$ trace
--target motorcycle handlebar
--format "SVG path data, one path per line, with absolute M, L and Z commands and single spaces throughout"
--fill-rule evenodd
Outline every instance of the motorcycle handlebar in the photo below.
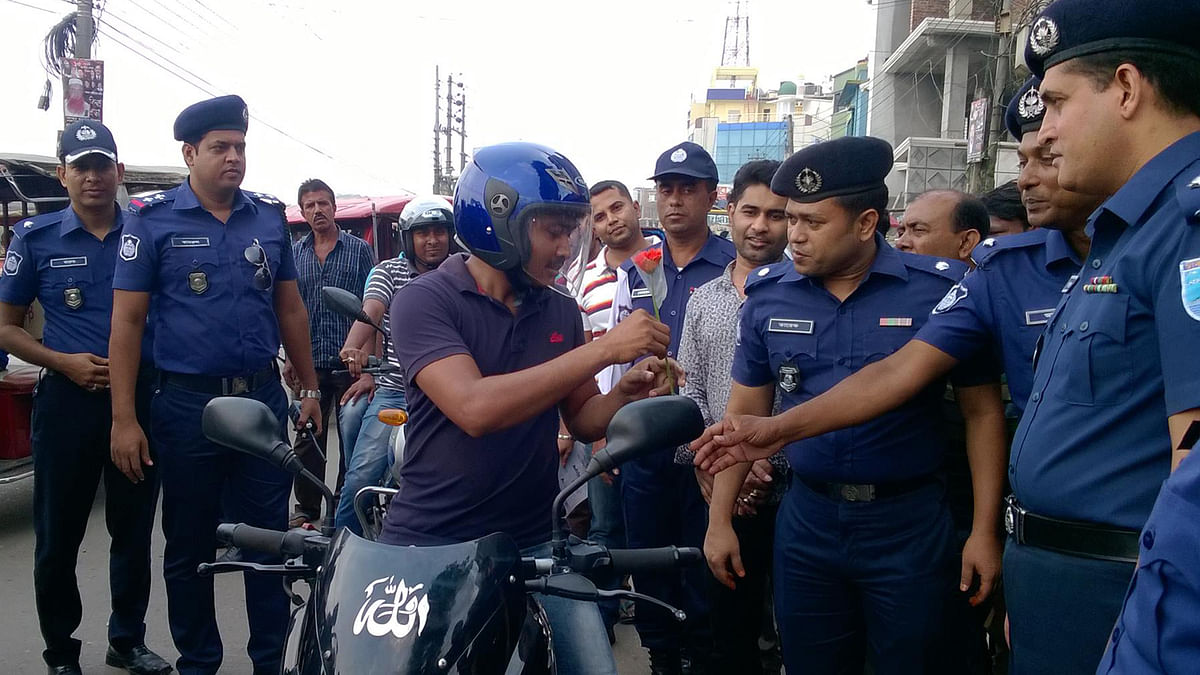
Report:
M 236 547 L 277 556 L 297 556 L 304 553 L 306 540 L 310 534 L 302 531 L 291 531 L 285 532 L 255 527 L 240 523 L 225 523 L 218 525 L 216 535 L 218 541 Z
M 617 573 L 630 573 L 665 570 L 693 564 L 703 559 L 703 554 L 700 549 L 693 547 L 680 548 L 671 546 L 669 547 L 638 549 L 609 549 L 611 568 Z

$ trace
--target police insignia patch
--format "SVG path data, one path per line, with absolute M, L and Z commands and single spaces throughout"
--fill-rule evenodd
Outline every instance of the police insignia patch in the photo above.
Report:
M 1200 321 L 1200 257 L 1182 261 L 1179 264 L 1181 284 L 1181 299 L 1185 310 L 1189 316 L 1195 320 Z
M 19 271 L 20 265 L 23 259 L 21 255 L 16 252 L 9 250 L 6 255 L 3 267 L 3 273 L 8 276 L 16 276 Z
M 76 133 L 76 140 L 83 141 L 94 140 L 97 136 L 96 132 L 89 126 L 84 125 L 79 127 Z
M 1029 40 L 1031 49 L 1040 56 L 1048 55 L 1059 43 L 1059 30 L 1055 22 L 1047 17 L 1043 16 L 1037 20 L 1031 28 Z
M 70 310 L 78 310 L 83 304 L 82 290 L 77 287 L 72 287 L 64 290 L 64 303 Z
M 932 312 L 934 314 L 939 314 L 949 310 L 968 295 L 968 289 L 960 283 L 951 287 L 947 293 L 935 307 Z
M 795 391 L 798 386 L 799 369 L 791 363 L 785 363 L 780 365 L 778 372 L 778 382 L 780 389 L 787 393 L 791 393 Z
M 940 271 L 946 271 L 950 269 L 949 263 L 945 261 L 939 261 L 935 264 L 935 268 Z
M 195 271 L 188 274 L 188 285 L 190 290 L 197 295 L 202 294 L 209 289 L 209 285 L 206 273 L 202 271 Z
M 670 156 L 671 161 L 676 163 L 680 163 L 687 159 L 687 153 L 683 148 L 679 148 L 673 152 Z
M 795 186 L 801 192 L 807 194 L 813 193 L 819 191 L 822 185 L 823 180 L 820 174 L 812 169 L 806 167 L 798 173 L 795 179 Z
M 1022 118 L 1029 119 L 1036 118 L 1044 112 L 1044 104 L 1041 99 L 1039 91 L 1035 88 L 1031 88 L 1022 96 L 1018 103 L 1018 112 Z
M 136 259 L 138 255 L 138 249 L 140 244 L 140 240 L 136 235 L 128 234 L 122 234 L 122 244 L 119 252 L 122 260 L 131 261 Z

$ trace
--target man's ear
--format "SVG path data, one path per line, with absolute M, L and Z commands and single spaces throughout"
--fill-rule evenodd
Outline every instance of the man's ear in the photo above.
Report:
M 197 149 L 194 145 L 184 142 L 181 149 L 182 156 L 187 167 L 192 168 L 195 162 L 195 157 Z
M 962 239 L 960 243 L 959 260 L 968 260 L 972 252 L 982 239 L 981 234 L 977 229 L 969 229 L 961 233 Z
M 878 211 L 874 209 L 868 209 L 860 214 L 855 224 L 856 232 L 860 241 L 867 241 L 873 238 L 876 231 L 876 226 L 879 221 L 880 215 Z
M 56 175 L 61 185 L 65 188 L 67 187 L 65 182 L 66 168 L 65 164 L 61 163 L 56 166 Z

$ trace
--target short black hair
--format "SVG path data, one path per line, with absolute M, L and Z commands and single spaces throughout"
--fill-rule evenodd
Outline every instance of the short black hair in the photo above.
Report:
M 913 201 L 929 195 L 943 194 L 953 196 L 957 199 L 952 215 L 952 223 L 955 233 L 973 229 L 980 233 L 981 238 L 987 238 L 990 233 L 990 222 L 988 209 L 978 197 L 954 189 L 934 189 L 920 194 Z
M 1151 83 L 1166 108 L 1176 114 L 1200 117 L 1200 62 L 1177 54 L 1135 49 L 1121 49 L 1082 56 L 1063 62 L 1069 71 L 1088 78 L 1096 91 L 1104 91 L 1110 86 L 1117 68 L 1126 63 L 1133 65 Z
M 616 189 L 623 197 L 631 202 L 633 201 L 631 194 L 627 187 L 622 182 L 615 180 L 603 180 L 592 185 L 589 190 L 589 196 L 594 197 L 610 189 Z
M 864 212 L 870 210 L 876 211 L 878 215 L 876 226 L 876 232 L 885 235 L 890 227 L 890 217 L 888 209 L 889 192 L 886 186 L 881 186 L 866 191 L 842 196 L 835 197 L 841 207 L 856 219 Z
M 322 179 L 312 178 L 302 182 L 298 190 L 297 197 L 297 204 L 300 204 L 302 196 L 307 193 L 314 192 L 323 191 L 329 194 L 332 206 L 336 209 L 336 196 L 332 189 Z
M 984 194 L 981 199 L 990 216 L 1004 220 L 1019 222 L 1023 230 L 1028 230 L 1031 226 L 1028 220 L 1028 215 L 1021 199 L 1020 190 L 1015 180 L 1012 180 Z
M 734 176 L 732 188 L 728 196 L 729 203 L 737 203 L 747 188 L 756 185 L 764 185 L 770 188 L 772 178 L 782 163 L 776 160 L 762 159 L 748 162 L 740 167 Z

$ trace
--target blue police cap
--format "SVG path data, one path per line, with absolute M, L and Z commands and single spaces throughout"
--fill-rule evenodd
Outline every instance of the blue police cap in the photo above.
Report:
M 1040 129 L 1045 112 L 1045 106 L 1039 93 L 1040 79 L 1031 76 L 1021 87 L 1008 104 L 1005 113 L 1005 124 L 1009 133 L 1019 142 L 1025 133 L 1033 132 Z
M 1047 70 L 1055 65 L 1074 58 L 1116 50 L 1139 50 L 1178 54 L 1200 60 L 1197 44 L 1200 39 L 1200 2 L 1194 0 L 1057 0 L 1043 10 L 1032 24 L 1025 50 L 1025 61 L 1034 75 L 1043 79 Z
M 242 97 L 235 95 L 227 95 L 199 102 L 185 108 L 177 117 L 174 124 L 174 140 L 192 143 L 198 142 L 208 131 L 221 130 L 233 130 L 247 132 L 249 117 L 248 108 Z
M 714 161 L 707 151 L 699 145 L 691 142 L 683 142 L 667 150 L 660 155 L 655 166 L 655 172 L 649 180 L 655 180 L 668 175 L 677 175 L 718 182 L 718 170 Z
M 115 162 L 117 161 L 117 148 L 111 131 L 104 125 L 96 120 L 86 119 L 81 119 L 67 126 L 63 131 L 60 137 L 59 150 L 59 159 L 65 164 L 71 164 L 83 157 L 92 154 L 100 154 Z
M 851 195 L 885 187 L 884 181 L 893 164 L 893 151 L 891 145 L 884 140 L 872 137 L 844 137 L 808 146 L 787 158 L 772 177 L 771 191 L 801 203 L 817 202 L 831 197 Z

